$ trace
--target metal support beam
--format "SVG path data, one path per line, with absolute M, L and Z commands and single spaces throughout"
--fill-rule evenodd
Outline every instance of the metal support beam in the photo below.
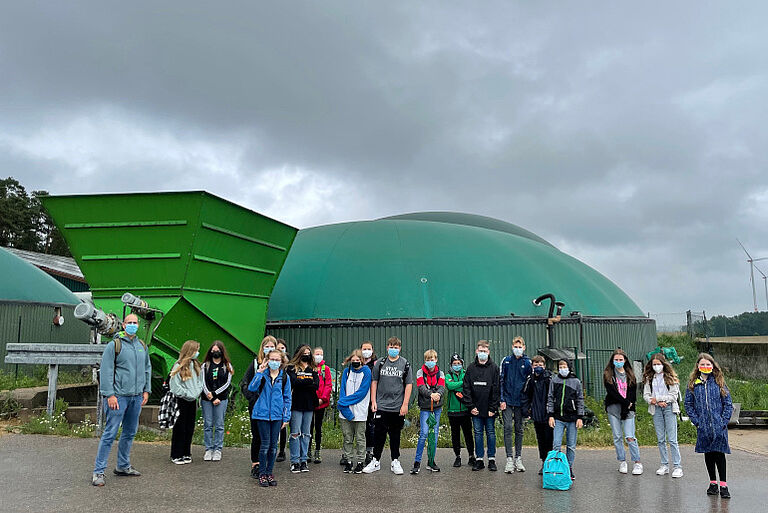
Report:
M 49 416 L 53 416 L 55 404 L 56 398 L 57 384 L 58 374 L 58 364 L 50 364 L 48 371 L 48 385 L 47 408 L 47 412 Z

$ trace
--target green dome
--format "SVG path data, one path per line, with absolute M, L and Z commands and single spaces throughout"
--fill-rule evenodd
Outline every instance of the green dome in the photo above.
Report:
M 4 249 L 0 248 L 0 294 L 0 300 L 11 301 L 24 301 L 42 303 L 65 304 L 76 304 L 81 301 L 63 285 L 47 274 L 36 267 Z
M 615 317 L 642 316 L 642 311 L 620 288 L 592 268 L 560 251 L 536 235 L 517 226 L 494 219 L 466 214 L 433 212 L 398 216 L 376 220 L 320 226 L 299 231 L 271 296 L 268 320 L 481 317 L 508 316 L 511 312 L 520 317 L 546 316 L 548 304 L 535 307 L 531 301 L 543 293 L 552 293 L 567 305 L 562 312 L 580 311 L 583 315 Z

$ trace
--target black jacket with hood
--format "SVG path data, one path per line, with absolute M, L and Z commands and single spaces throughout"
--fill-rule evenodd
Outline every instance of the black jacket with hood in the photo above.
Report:
M 619 404 L 621 408 L 621 419 L 626 420 L 630 411 L 635 411 L 637 392 L 637 383 L 627 384 L 627 394 L 626 398 L 622 397 L 618 390 L 615 375 L 610 382 L 604 380 L 604 385 L 606 392 L 606 396 L 604 404 L 606 408 L 612 404 Z M 626 380 L 629 381 L 628 375 Z
M 549 416 L 564 422 L 573 422 L 584 417 L 584 398 L 582 386 L 580 381 L 571 370 L 565 379 L 559 373 L 552 375 L 547 402 L 547 412 Z
M 523 412 L 527 412 L 534 422 L 541 423 L 548 422 L 547 405 L 547 399 L 551 381 L 552 373 L 546 368 L 540 376 L 533 372 L 528 376 L 522 390 L 523 400 Z
M 487 418 L 489 412 L 494 412 L 494 416 L 498 410 L 500 402 L 500 374 L 499 367 L 489 358 L 485 364 L 481 364 L 475 356 L 475 359 L 468 367 L 465 374 L 463 384 L 463 400 L 470 410 L 477 408 L 479 412 L 478 417 Z

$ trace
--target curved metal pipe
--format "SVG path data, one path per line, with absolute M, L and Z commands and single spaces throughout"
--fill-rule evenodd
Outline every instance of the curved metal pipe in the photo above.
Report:
M 548 318 L 552 318 L 554 313 L 556 299 L 554 295 L 550 293 L 546 293 L 533 300 L 533 304 L 536 306 L 540 306 L 542 301 L 546 299 L 550 299 L 550 305 L 549 309 Z

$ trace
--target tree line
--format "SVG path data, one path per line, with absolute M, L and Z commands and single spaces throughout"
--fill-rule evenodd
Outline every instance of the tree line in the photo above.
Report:
M 14 177 L 8 177 L 0 180 L 0 247 L 11 247 L 19 249 L 57 255 L 70 256 L 69 250 L 65 241 L 54 224 L 50 216 L 40 202 L 40 198 L 48 195 L 48 191 L 38 190 L 29 193 Z
M 712 337 L 755 336 L 763 336 L 768 335 L 768 312 L 746 312 L 741 314 L 730 317 L 722 315 L 715 316 L 708 320 L 706 327 L 703 321 L 698 321 L 694 323 L 694 332 L 702 335 L 707 333 Z

